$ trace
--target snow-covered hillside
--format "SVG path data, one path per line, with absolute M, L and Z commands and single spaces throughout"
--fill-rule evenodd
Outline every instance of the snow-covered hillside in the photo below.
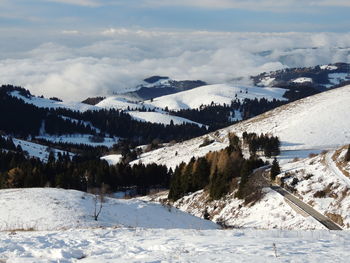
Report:
M 299 150 L 301 154 L 305 155 L 305 151 L 319 151 L 323 149 L 333 148 L 350 143 L 350 122 L 347 121 L 350 110 L 349 97 L 350 99 L 350 86 L 339 88 L 325 92 L 297 101 L 285 105 L 246 121 L 231 126 L 218 131 L 216 136 L 214 136 L 215 142 L 205 147 L 198 147 L 206 136 L 204 136 L 146 153 L 141 156 L 141 161 L 145 163 L 156 163 L 174 167 L 183 161 L 188 162 L 192 156 L 202 156 L 211 151 L 222 149 L 228 145 L 227 133 L 232 132 L 239 134 L 245 131 L 259 133 L 270 133 L 279 137 L 282 143 L 282 150 Z
M 292 81 L 294 83 L 305 83 L 309 82 L 311 83 L 313 82 L 312 78 L 302 77 L 300 78 L 298 78 Z
M 112 96 L 106 98 L 94 106 L 77 102 L 62 102 L 33 96 L 29 98 L 23 96 L 17 91 L 13 91 L 10 95 L 21 99 L 25 102 L 36 106 L 40 108 L 65 108 L 83 112 L 89 110 L 114 109 L 128 111 L 132 118 L 138 121 L 156 123 L 168 125 L 172 120 L 175 125 L 186 123 L 190 123 L 201 126 L 203 125 L 184 118 L 173 116 L 149 103 L 145 103 L 140 101 L 135 101 L 129 100 L 121 96 Z M 60 141 L 70 143 L 75 143 L 92 144 L 85 138 L 78 139 L 80 140 L 69 138 L 73 136 L 54 138 L 46 137 L 44 138 L 55 142 Z M 77 123 L 78 121 L 64 116 L 60 116 L 64 119 L 69 119 L 69 120 Z M 99 130 L 95 128 L 88 122 L 82 122 L 86 125 L 90 125 L 94 130 L 99 131 Z M 140 109 L 147 110 L 155 110 L 155 112 L 141 112 Z
M 325 227 L 313 218 L 297 209 L 289 203 L 279 194 L 269 188 L 264 188 L 264 195 L 260 201 L 249 205 L 245 205 L 243 200 L 234 197 L 234 192 L 219 200 L 210 201 L 208 194 L 202 190 L 184 197 L 178 200 L 174 204 L 175 207 L 199 217 L 203 217 L 205 210 L 210 214 L 210 219 L 216 222 L 220 222 L 226 225 L 238 228 L 246 228 L 269 229 L 277 228 L 280 229 L 325 229 Z
M 150 107 L 149 105 L 144 105 L 143 103 L 136 101 L 132 101 L 120 96 L 112 96 L 106 98 L 97 104 L 95 106 L 99 108 L 111 109 L 128 110 L 135 110 L 140 109 L 144 107 L 148 110 L 149 109 L 154 109 L 154 106 Z
M 250 99 L 259 98 L 265 98 L 269 100 L 275 99 L 282 100 L 286 100 L 282 97 L 285 92 L 285 89 L 265 87 L 252 87 L 248 86 L 244 87 L 243 86 L 239 87 L 226 84 L 218 84 L 216 85 L 208 85 L 170 95 L 159 97 L 154 99 L 153 102 L 147 100 L 146 104 L 150 104 L 156 107 L 163 108 L 167 107 L 172 110 L 186 109 L 193 108 L 198 108 L 202 105 L 209 105 L 212 103 L 223 105 L 224 103 L 230 105 L 232 100 L 238 99 L 242 100 L 246 98 Z
M 33 96 L 29 98 L 21 95 L 18 91 L 14 91 L 10 93 L 12 96 L 23 100 L 25 103 L 34 105 L 40 108 L 65 108 L 70 109 L 75 111 L 79 111 L 83 112 L 89 110 L 94 110 L 99 109 L 94 106 L 78 102 L 62 102 L 54 100 L 39 97 Z
M 317 155 L 312 154 L 310 157 L 304 159 L 282 164 L 281 169 L 282 173 L 278 176 L 277 183 L 281 185 L 300 199 L 311 206 L 317 211 L 326 216 L 336 223 L 344 229 L 350 229 L 350 164 L 344 161 L 344 157 L 347 147 L 343 147 L 335 151 L 331 151 Z M 209 213 L 210 219 L 216 222 L 223 222 L 229 226 L 242 227 L 246 228 L 251 227 L 269 229 L 273 228 L 288 229 L 324 229 L 324 226 L 294 206 L 278 193 L 267 187 L 266 186 L 263 190 L 264 195 L 260 201 L 248 205 L 241 200 L 234 197 L 234 192 L 219 200 L 211 201 L 207 193 L 202 190 L 184 197 L 178 200 L 174 204 L 175 207 L 199 217 L 203 217 L 205 211 Z
M 108 155 L 101 157 L 101 159 L 106 161 L 109 163 L 107 164 L 114 165 L 120 163 L 122 159 L 122 155 L 120 154 L 110 154 L 112 155 Z
M 99 220 L 95 221 L 93 217 L 94 211 L 94 196 L 86 193 L 73 190 L 69 190 L 46 188 L 30 188 L 28 189 L 16 189 L 0 190 L 0 230 L 53 230 L 77 228 L 97 227 L 101 226 L 122 227 L 168 228 L 198 229 L 214 229 L 219 228 L 212 222 L 201 219 L 180 211 L 176 209 L 160 205 L 139 200 L 119 200 L 112 198 L 106 198 Z
M 166 113 L 156 112 L 149 112 L 131 111 L 127 112 L 131 115 L 133 119 L 144 122 L 158 123 L 168 125 L 173 121 L 174 126 L 175 125 L 180 125 L 184 123 L 194 124 L 199 126 L 202 127 L 203 125 L 199 123 L 191 121 L 187 119 L 181 117 L 170 115 Z
M 338 167 L 343 161 L 345 150 L 346 149 L 342 148 L 336 151 L 331 151 L 298 161 L 285 164 L 281 166 L 282 172 L 279 176 L 279 181 L 283 180 L 285 187 L 294 192 L 301 199 L 315 208 L 316 210 L 329 217 L 335 222 L 345 229 L 350 229 L 350 177 L 347 177 L 345 174 L 349 175 L 350 169 L 346 166 L 343 173 Z
M 35 157 L 45 162 L 48 160 L 50 152 L 53 152 L 57 158 L 58 153 L 62 154 L 62 155 L 68 153 L 66 152 L 53 148 L 49 147 L 43 145 L 14 138 L 13 137 L 13 142 L 16 146 L 20 146 L 21 147 L 23 151 L 27 152 L 30 157 Z M 71 157 L 75 155 L 74 154 L 68 152 Z
M 101 146 L 111 147 L 115 144 L 118 143 L 119 138 L 116 137 L 112 138 L 108 137 L 104 137 L 100 138 L 102 140 L 94 141 L 93 137 L 95 137 L 93 135 L 85 134 L 71 134 L 67 135 L 63 135 L 59 136 L 49 135 L 36 136 L 36 138 L 58 143 L 80 144 L 89 145 L 94 147 Z

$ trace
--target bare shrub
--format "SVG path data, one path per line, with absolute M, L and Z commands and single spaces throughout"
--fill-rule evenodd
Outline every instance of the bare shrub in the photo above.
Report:
M 316 192 L 315 191 L 314 196 L 316 198 L 325 198 L 326 196 L 326 192 L 324 190 L 320 190 Z
M 313 153 L 309 153 L 308 157 L 311 158 L 313 158 L 317 156 L 317 154 Z
M 204 138 L 202 144 L 199 145 L 199 147 L 204 147 L 213 143 L 214 141 L 215 140 L 210 140 L 208 136 L 207 136 L 205 137 Z
M 312 173 L 308 173 L 307 175 L 306 173 L 305 179 L 308 180 L 314 176 Z
M 95 221 L 97 221 L 100 214 L 102 210 L 104 202 L 105 202 L 105 196 L 107 192 L 108 187 L 104 184 L 102 184 L 102 186 L 98 188 L 97 187 L 91 188 L 88 189 L 88 192 L 93 195 L 94 211 L 93 216 Z

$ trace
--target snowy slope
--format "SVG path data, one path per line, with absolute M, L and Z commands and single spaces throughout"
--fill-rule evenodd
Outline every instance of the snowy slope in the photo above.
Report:
M 142 103 L 136 101 L 132 101 L 122 97 L 118 96 L 110 96 L 112 97 L 108 97 L 97 104 L 95 106 L 99 108 L 111 109 L 128 110 L 135 110 L 140 109 L 144 107 L 147 109 L 154 109 L 154 107 L 149 105 L 145 105 Z
M 291 82 L 296 83 L 307 83 L 307 82 L 311 83 L 313 82 L 312 78 L 302 77 L 295 79 Z
M 167 114 L 168 113 L 154 112 L 148 112 L 132 111 L 127 112 L 132 116 L 132 118 L 138 121 L 156 123 L 164 124 L 165 125 L 169 125 L 173 120 L 174 125 L 180 125 L 184 123 L 194 124 L 199 126 L 202 127 L 203 125 L 199 123 L 191 121 L 185 118 L 180 117 Z
M 286 100 L 282 97 L 286 90 L 278 88 L 263 87 L 238 87 L 225 84 L 218 84 L 216 85 L 208 85 L 170 95 L 159 97 L 154 99 L 153 102 L 149 101 L 145 103 L 161 108 L 167 107 L 172 110 L 186 109 L 193 108 L 198 108 L 202 105 L 209 105 L 213 102 L 217 104 L 231 104 L 231 101 L 235 99 L 236 94 L 238 99 L 242 100 L 246 98 L 251 99 L 258 98 L 265 98 L 269 100 L 275 99 Z
M 153 262 L 197 262 L 204 263 L 221 262 L 225 263 L 240 262 L 308 262 L 312 263 L 329 262 L 346 262 L 349 257 L 349 250 L 350 236 L 348 232 L 342 231 L 318 231 L 244 230 L 239 229 L 226 231 L 219 230 L 147 229 L 128 229 L 124 228 L 116 229 L 106 228 L 108 229 L 96 229 L 47 232 L 17 232 L 13 234 L 5 232 L 0 233 L 0 258 L 4 262 L 24 262 L 28 263 L 49 262 L 63 262 L 67 263 L 80 262 L 98 263 L 103 262 L 126 262 L 130 263 Z
M 107 161 L 109 165 L 114 165 L 120 163 L 122 159 L 122 155 L 120 154 L 113 154 L 111 155 L 107 155 L 100 158 L 101 159 Z
M 282 165 L 281 168 L 282 172 L 279 176 L 279 178 L 285 177 L 284 182 L 290 189 L 294 189 L 296 195 L 304 201 L 312 206 L 318 211 L 325 215 L 329 216 L 332 220 L 339 224 L 343 229 L 350 229 L 350 177 L 348 177 L 338 169 L 338 162 L 342 162 L 342 157 L 338 158 L 334 151 L 330 151 L 327 153 L 318 155 L 314 157 Z M 344 154 L 344 149 L 336 152 Z M 345 170 L 350 173 L 350 168 Z M 336 161 L 333 160 L 334 157 Z
M 239 228 L 273 229 L 273 228 L 294 230 L 299 229 L 325 229 L 325 227 L 313 218 L 302 213 L 294 207 L 291 207 L 280 194 L 268 188 L 264 188 L 264 195 L 260 201 L 248 206 L 244 204 L 244 200 L 238 199 L 234 197 L 234 193 L 230 194 L 219 200 L 210 201 L 208 194 L 202 190 L 184 197 L 178 200 L 174 204 L 175 207 L 199 217 L 203 217 L 205 209 L 211 215 L 211 219 L 215 222 L 223 222 L 227 225 Z
M 81 111 L 83 112 L 89 110 L 94 110 L 99 109 L 94 106 L 78 102 L 61 102 L 54 100 L 32 96 L 31 98 L 26 98 L 28 97 L 22 96 L 18 91 L 14 91 L 9 94 L 12 96 L 23 100 L 25 103 L 34 105 L 40 108 L 67 108 L 76 111 Z
M 192 156 L 202 156 L 211 151 L 222 149 L 228 145 L 227 134 L 233 132 L 239 134 L 245 131 L 259 133 L 270 133 L 279 137 L 282 143 L 282 150 L 290 150 L 299 151 L 300 154 L 305 155 L 305 151 L 318 151 L 347 144 L 350 142 L 350 122 L 348 122 L 348 114 L 350 110 L 349 97 L 350 99 L 350 86 L 339 88 L 325 92 L 285 105 L 246 121 L 231 126 L 218 131 L 219 140 L 208 146 L 199 148 L 199 145 L 203 142 L 204 136 L 146 153 L 141 156 L 141 161 L 145 163 L 155 163 L 167 165 L 170 167 L 174 167 L 183 161 L 188 162 Z
M 281 169 L 282 173 L 278 176 L 277 183 L 280 184 L 283 179 L 285 188 L 306 203 L 322 214 L 328 217 L 339 225 L 344 229 L 350 230 L 350 163 L 343 163 L 344 154 L 346 150 L 342 148 L 336 151 L 331 151 L 297 161 L 286 163 L 281 165 Z M 268 188 L 264 188 L 265 194 L 261 200 L 250 206 L 245 205 L 243 201 L 234 197 L 234 192 L 220 200 L 214 201 L 210 201 L 207 193 L 200 191 L 186 196 L 176 201 L 174 205 L 181 210 L 188 212 L 199 217 L 203 217 L 204 211 L 208 211 L 213 221 L 218 221 L 225 222 L 227 225 L 246 228 L 251 227 L 267 229 L 275 228 L 286 229 L 324 229 L 324 226 L 309 216 L 292 206 L 278 193 Z M 346 164 L 345 169 L 345 173 L 338 168 L 340 164 Z
M 215 224 L 209 221 L 203 220 L 173 208 L 171 209 L 158 204 L 150 203 L 138 200 L 119 200 L 111 198 L 107 198 L 98 221 L 93 220 L 94 203 L 92 195 L 80 191 L 46 188 L 31 188 L 27 189 L 16 189 L 0 190 L 0 230 L 24 229 L 47 230 L 51 230 L 105 226 L 143 227 L 150 228 L 171 228 L 214 229 L 218 228 Z
M 119 138 L 115 137 L 114 138 L 106 137 L 103 138 L 103 141 L 99 142 L 95 142 L 91 139 L 92 135 L 86 134 L 71 134 L 67 135 L 63 135 L 59 136 L 49 135 L 36 136 L 36 138 L 58 143 L 83 144 L 88 145 L 95 147 L 100 146 L 105 146 L 109 148 L 113 146 L 114 144 L 118 143 Z
M 66 152 L 53 148 L 47 148 L 49 147 L 43 145 L 30 142 L 23 140 L 13 138 L 13 143 L 17 146 L 21 146 L 22 150 L 27 152 L 30 157 L 34 157 L 38 158 L 43 161 L 46 162 L 48 159 L 51 150 L 55 155 L 57 157 L 57 153 L 66 154 Z M 72 157 L 73 156 L 74 156 L 73 152 L 68 154 Z

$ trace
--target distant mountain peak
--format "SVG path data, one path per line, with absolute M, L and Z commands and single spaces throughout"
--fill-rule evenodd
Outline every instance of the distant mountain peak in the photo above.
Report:
M 170 77 L 162 76 L 151 76 L 151 77 L 144 79 L 144 81 L 150 84 L 153 84 L 161 80 L 168 80 L 169 78 Z

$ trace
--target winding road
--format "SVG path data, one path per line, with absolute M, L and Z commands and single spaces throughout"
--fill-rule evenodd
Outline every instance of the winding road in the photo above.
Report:
M 325 159 L 327 167 L 338 177 L 345 183 L 350 187 L 350 178 L 349 178 L 343 174 L 337 166 L 335 162 L 333 161 L 332 156 L 333 156 L 335 152 L 334 151 L 330 151 L 332 152 L 327 153 Z
M 278 186 L 274 185 L 269 187 L 281 195 L 285 198 L 291 202 L 305 212 L 314 218 L 330 230 L 342 230 L 342 228 L 325 216 L 318 212 L 310 206 L 305 203 L 284 189 Z

